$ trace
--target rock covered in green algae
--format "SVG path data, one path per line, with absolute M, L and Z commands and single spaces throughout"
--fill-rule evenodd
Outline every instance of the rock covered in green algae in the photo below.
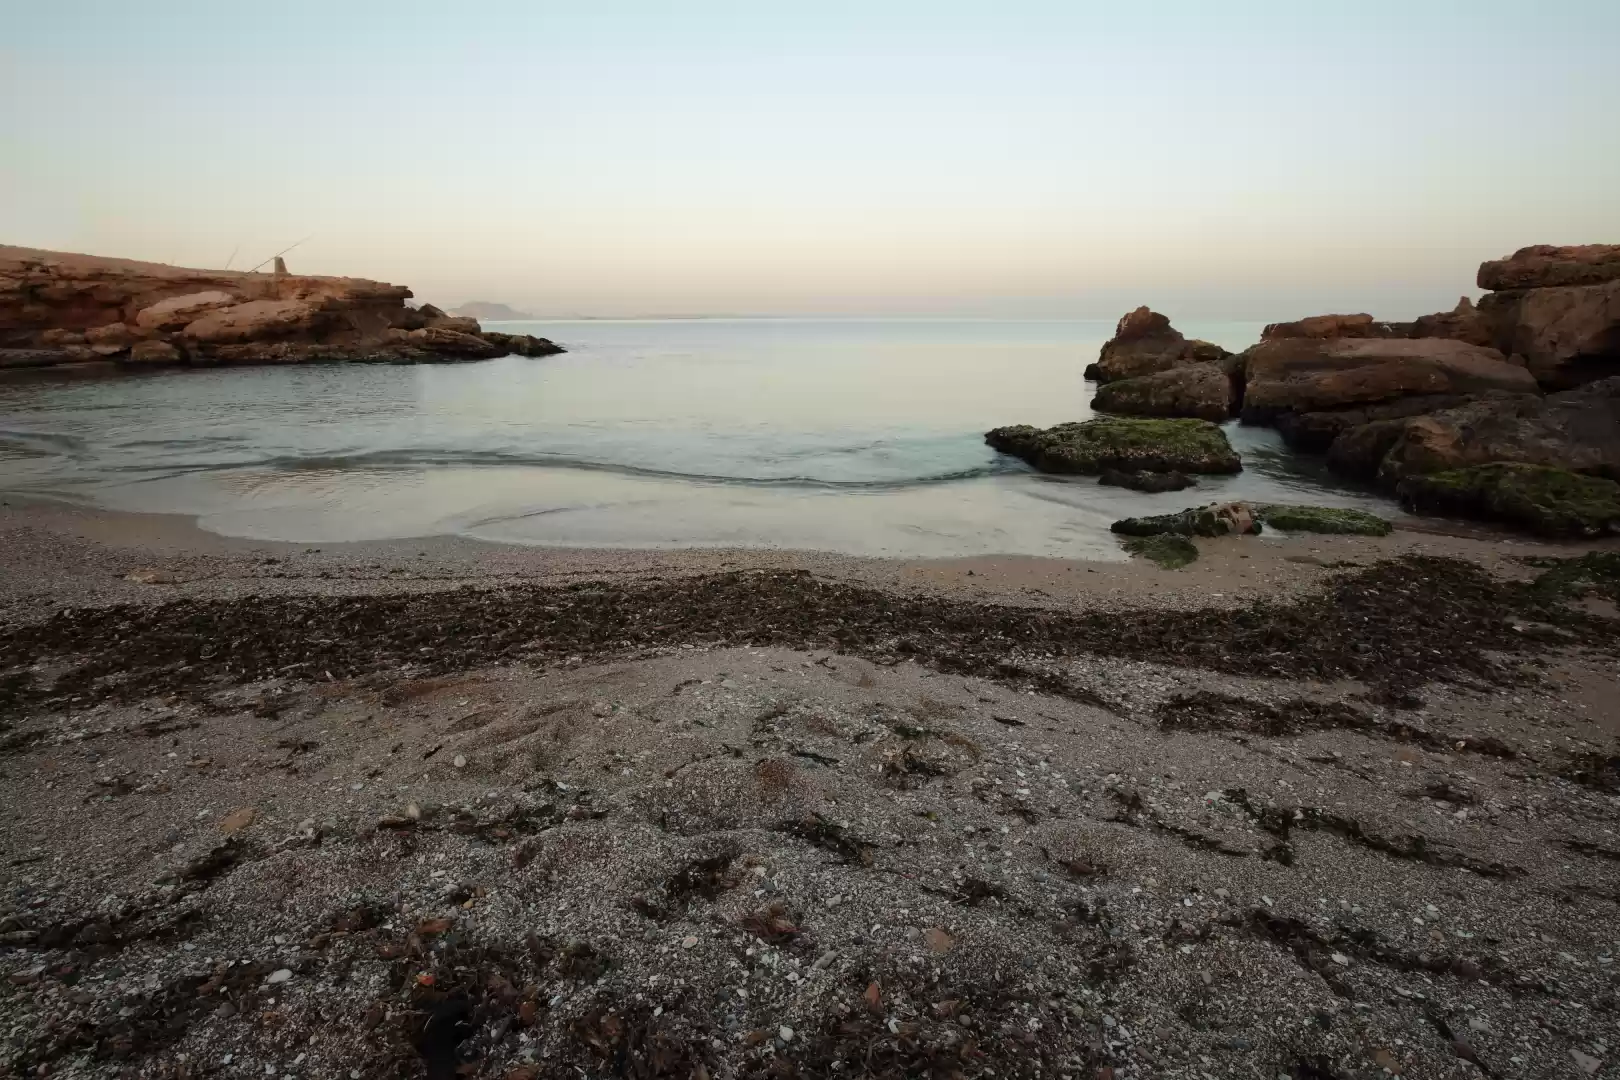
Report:
M 1122 539 L 1122 546 L 1133 556 L 1146 558 L 1167 569 L 1176 569 L 1189 564 L 1198 558 L 1198 549 L 1190 539 L 1179 535 L 1162 534 L 1151 536 L 1133 536 Z
M 1415 513 L 1449 514 L 1500 521 L 1549 537 L 1588 537 L 1620 532 L 1620 485 L 1613 481 L 1545 466 L 1498 462 L 1489 464 L 1405 477 L 1396 490 L 1405 505 Z
M 1393 528 L 1390 522 L 1376 515 L 1356 509 L 1271 504 L 1254 507 L 1254 515 L 1257 521 L 1267 526 L 1286 532 L 1301 532 L 1381 536 L 1389 534 Z
M 1100 418 L 1083 422 L 1061 424 L 1045 430 L 1026 425 L 997 428 L 985 434 L 986 442 L 996 450 L 1017 456 L 1043 472 L 1096 475 L 1104 470 L 1203 473 L 1235 473 L 1241 471 L 1241 459 L 1232 449 L 1223 431 L 1216 424 L 1194 419 L 1138 419 Z
M 1110 528 L 1113 533 L 1134 537 L 1169 536 L 1191 536 L 1214 537 L 1260 532 L 1261 526 L 1250 508 L 1244 503 L 1226 503 L 1192 508 L 1171 514 L 1122 519 L 1114 522 Z
M 1155 493 L 1182 490 L 1195 484 L 1195 479 L 1180 471 L 1162 472 L 1143 470 L 1128 472 L 1115 469 L 1104 469 L 1099 477 L 1099 484 L 1105 486 L 1116 486 L 1138 491 Z

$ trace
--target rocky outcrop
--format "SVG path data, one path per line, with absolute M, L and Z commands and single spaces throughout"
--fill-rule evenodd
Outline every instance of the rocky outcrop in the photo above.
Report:
M 1403 478 L 1397 490 L 1404 504 L 1414 513 L 1463 516 L 1503 522 L 1545 536 L 1556 538 L 1589 538 L 1620 533 L 1620 482 L 1539 465 L 1499 462 Z
M 1432 395 L 1416 395 L 1359 407 L 1307 412 L 1288 412 L 1276 416 L 1273 422 L 1286 443 L 1295 450 L 1312 453 L 1326 453 L 1344 433 L 1380 422 L 1399 420 L 1462 404 L 1471 398 L 1457 394 L 1437 394 Z
M 1287 413 L 1308 413 L 1361 407 L 1416 396 L 1481 394 L 1490 391 L 1535 392 L 1535 380 L 1524 368 L 1508 363 L 1498 351 L 1447 339 L 1338 338 L 1277 338 L 1263 341 L 1245 353 L 1246 385 L 1241 417 L 1248 423 L 1268 423 Z
M 1093 408 L 1105 412 L 1131 416 L 1156 417 L 1189 417 L 1215 422 L 1224 421 L 1232 415 L 1236 397 L 1231 379 L 1221 368 L 1211 363 L 1193 363 L 1147 375 L 1107 382 L 1099 387 L 1092 402 Z
M 1506 259 L 1487 262 L 1479 267 L 1478 285 L 1491 291 L 1479 303 L 1480 316 L 1489 327 L 1493 344 L 1504 353 L 1521 355 L 1539 382 L 1551 389 L 1566 389 L 1620 373 L 1620 245 L 1592 245 L 1565 247 L 1541 245 L 1525 248 Z
M 1191 419 L 1100 419 L 1040 429 L 1025 425 L 994 429 L 986 434 L 986 441 L 996 450 L 1017 456 L 1042 472 L 1100 475 L 1104 470 L 1200 473 L 1235 473 L 1241 471 L 1241 462 L 1218 425 Z
M 1122 317 L 1117 324 L 1114 336 L 1101 347 L 1098 361 L 1085 369 L 1084 377 L 1103 383 L 1149 375 L 1189 364 L 1225 362 L 1230 355 L 1226 350 L 1209 342 L 1186 338 L 1172 327 L 1167 317 L 1142 306 Z
M 450 316 L 429 305 L 412 309 L 409 288 L 364 279 L 293 275 L 282 271 L 268 274 L 199 270 L 101 257 L 0 247 L 0 354 L 0 366 L 36 366 L 103 361 L 137 365 L 379 361 L 400 362 L 481 359 L 513 353 L 537 356 L 563 351 L 547 340 L 526 335 L 484 334 L 474 318 Z
M 1500 462 L 1546 466 L 1620 481 L 1620 379 L 1619 375 L 1577 389 L 1548 395 L 1517 395 L 1478 400 L 1402 422 L 1379 464 L 1379 477 L 1391 484 L 1408 476 Z
M 484 331 L 480 334 L 485 340 L 503 349 L 506 353 L 529 357 L 541 357 L 564 352 L 562 348 L 548 339 L 526 334 L 510 334 L 494 331 Z

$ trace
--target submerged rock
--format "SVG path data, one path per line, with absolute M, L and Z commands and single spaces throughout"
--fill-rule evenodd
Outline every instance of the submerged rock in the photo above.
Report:
M 1139 537 L 1167 535 L 1213 537 L 1258 533 L 1262 528 L 1253 511 L 1247 504 L 1235 502 L 1191 508 L 1171 514 L 1122 519 L 1114 522 L 1109 528 L 1116 534 Z
M 1155 374 L 1188 364 L 1207 363 L 1223 363 L 1231 354 L 1210 342 L 1187 339 L 1172 327 L 1167 317 L 1142 306 L 1122 317 L 1117 324 L 1114 336 L 1101 347 L 1098 361 L 1085 369 L 1084 377 L 1104 383 Z
M 1042 472 L 1096 475 L 1104 470 L 1203 473 L 1233 473 L 1241 471 L 1241 462 L 1218 425 L 1195 419 L 1130 419 L 1102 418 L 1084 422 L 1063 424 L 1043 430 L 1025 424 L 994 429 L 985 435 L 987 443 L 999 451 L 1019 457 Z
M 1121 542 L 1123 548 L 1133 556 L 1146 558 L 1165 569 L 1176 569 L 1196 561 L 1199 553 L 1195 544 L 1184 536 L 1169 534 L 1160 534 L 1149 536 L 1126 536 Z
M 1232 415 L 1236 395 L 1231 381 L 1225 371 L 1214 363 L 1193 363 L 1147 375 L 1110 381 L 1099 387 L 1092 402 L 1093 408 L 1106 412 L 1134 416 L 1159 417 L 1189 417 L 1215 422 L 1224 421 Z
M 1104 469 L 1099 478 L 1099 484 L 1105 486 L 1115 486 L 1143 492 L 1155 493 L 1181 490 L 1194 485 L 1196 481 L 1185 473 L 1178 471 L 1167 472 L 1144 470 L 1129 472 L 1116 469 Z
M 1465 516 L 1505 522 L 1548 537 L 1591 537 L 1620 532 L 1620 482 L 1537 465 L 1500 462 L 1403 478 L 1397 490 L 1404 504 L 1415 513 Z

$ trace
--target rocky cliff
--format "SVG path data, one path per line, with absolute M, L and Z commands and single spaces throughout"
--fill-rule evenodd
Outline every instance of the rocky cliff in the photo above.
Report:
M 410 307 L 410 288 L 357 278 L 199 270 L 128 260 L 0 246 L 0 367 L 37 367 L 101 362 L 123 365 L 289 363 L 333 361 L 402 363 L 483 359 L 514 353 L 536 356 L 563 351 L 544 338 L 483 332 L 475 319 L 451 317 L 431 306 Z

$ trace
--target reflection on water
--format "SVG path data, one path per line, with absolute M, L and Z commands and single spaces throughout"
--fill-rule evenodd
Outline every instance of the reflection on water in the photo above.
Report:
M 1039 477 L 983 445 L 982 432 L 995 425 L 1086 419 L 1090 390 L 1080 374 L 1113 327 L 1101 322 L 837 320 L 687 320 L 503 324 L 501 329 L 544 334 L 570 347 L 564 356 L 445 366 L 268 367 L 100 380 L 0 385 L 0 487 L 66 495 L 117 508 L 189 513 L 217 532 L 302 542 L 454 533 L 524 543 L 603 546 L 729 545 L 816 548 L 867 554 L 951 555 L 998 552 L 1117 556 L 1106 525 L 1119 516 L 1172 509 L 1211 498 L 1248 498 L 1378 506 L 1382 500 L 1341 486 L 1313 463 L 1292 458 L 1270 430 L 1228 427 L 1247 468 L 1241 476 L 1202 481 L 1197 491 L 1152 496 L 1100 487 L 1091 479 Z M 1237 349 L 1257 338 L 1259 324 L 1210 324 L 1186 331 Z

